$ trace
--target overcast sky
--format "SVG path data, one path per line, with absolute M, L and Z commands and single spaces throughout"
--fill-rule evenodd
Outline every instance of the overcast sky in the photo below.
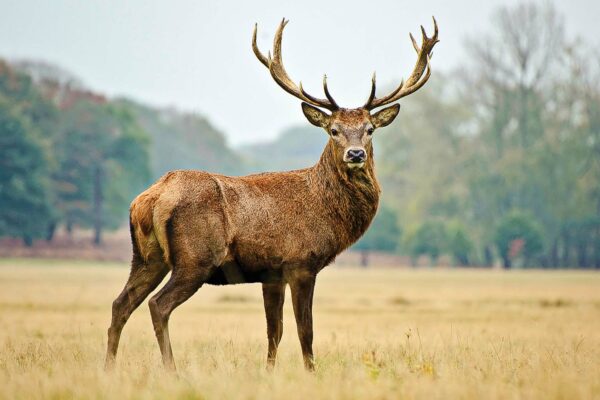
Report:
M 441 41 L 434 52 L 433 69 L 448 71 L 460 66 L 464 56 L 462 45 L 465 38 L 490 29 L 490 13 L 501 4 L 516 4 L 518 0 L 453 0 L 407 1 L 399 0 L 331 1 L 318 0 L 286 1 L 281 0 L 241 1 L 58 0 L 54 1 L 0 0 L 0 57 L 45 60 L 59 65 L 76 75 L 90 88 L 113 96 L 124 95 L 155 105 L 171 106 L 204 114 L 235 144 L 272 138 L 283 128 L 304 121 L 298 100 L 282 91 L 271 79 L 266 69 L 255 59 L 250 47 L 253 24 L 259 22 L 259 45 L 265 54 L 270 48 L 274 31 L 282 16 L 290 19 L 284 35 L 283 51 L 286 68 L 296 82 L 301 80 L 308 92 L 322 97 L 321 81 L 323 73 L 328 73 L 330 89 L 338 102 L 344 106 L 361 105 L 368 94 L 371 74 L 376 69 L 380 85 L 394 83 L 409 73 L 416 57 L 407 33 L 419 33 L 419 24 L 432 31 L 431 15 L 435 15 L 439 24 Z M 600 0 L 562 0 L 554 3 L 564 16 L 568 34 L 584 36 L 595 45 L 600 44 Z

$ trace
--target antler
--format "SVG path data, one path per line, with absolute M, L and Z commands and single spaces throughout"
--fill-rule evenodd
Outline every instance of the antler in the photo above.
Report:
M 276 83 L 287 92 L 307 103 L 333 111 L 338 110 L 339 107 L 329 92 L 327 85 L 327 76 L 324 74 L 323 82 L 323 86 L 326 97 L 326 99 L 317 98 L 307 93 L 303 88 L 301 81 L 298 87 L 291 79 L 287 73 L 283 65 L 281 53 L 283 30 L 289 21 L 283 19 L 278 28 L 274 38 L 273 51 L 273 58 L 269 52 L 267 58 L 262 54 L 258 48 L 256 41 L 257 35 L 257 24 L 255 24 L 252 40 L 252 48 L 254 53 L 261 63 L 267 67 Z
M 370 110 L 396 101 L 401 98 L 413 93 L 422 87 L 427 81 L 431 74 L 431 70 L 429 61 L 432 55 L 431 51 L 436 43 L 439 42 L 438 37 L 438 28 L 436 20 L 433 16 L 434 32 L 433 37 L 428 38 L 424 29 L 421 25 L 422 37 L 422 43 L 420 48 L 411 33 L 410 36 L 414 48 L 418 55 L 416 64 L 410 76 L 406 81 L 402 80 L 399 86 L 389 94 L 380 98 L 376 98 L 375 94 L 376 90 L 376 81 L 375 74 L 373 74 L 371 92 L 369 97 L 363 108 Z

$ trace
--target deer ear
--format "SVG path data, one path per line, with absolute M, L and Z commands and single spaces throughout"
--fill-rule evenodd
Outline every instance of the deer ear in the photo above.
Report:
M 379 111 L 371 116 L 372 122 L 376 128 L 384 127 L 391 124 L 398 114 L 400 109 L 400 104 L 395 104 Z
M 312 106 L 304 102 L 301 104 L 303 113 L 310 123 L 318 127 L 326 128 L 329 124 L 330 115 L 317 108 Z

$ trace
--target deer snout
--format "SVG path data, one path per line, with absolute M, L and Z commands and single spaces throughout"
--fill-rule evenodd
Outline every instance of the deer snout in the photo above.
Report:
M 360 148 L 349 148 L 346 152 L 344 159 L 345 159 L 345 162 L 358 164 L 360 163 L 364 163 L 367 157 L 367 155 L 364 149 Z

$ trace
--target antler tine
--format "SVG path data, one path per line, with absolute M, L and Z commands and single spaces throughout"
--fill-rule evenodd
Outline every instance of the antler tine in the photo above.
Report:
M 430 62 L 431 52 L 435 44 L 439 42 L 438 37 L 438 27 L 437 22 L 433 16 L 434 33 L 431 38 L 428 37 L 423 26 L 421 26 L 422 36 L 422 44 L 419 46 L 413 35 L 409 34 L 413 46 L 418 56 L 413 71 L 407 80 L 402 82 L 398 87 L 389 94 L 379 99 L 373 96 L 373 98 L 369 97 L 369 100 L 364 107 L 369 110 L 386 105 L 415 92 L 425 84 L 431 75 L 431 69 Z
M 326 97 L 329 101 L 335 108 L 339 108 L 339 107 L 330 93 L 328 89 L 327 80 L 327 76 L 325 73 L 323 79 L 323 84 L 324 92 Z
M 321 103 L 323 102 L 327 102 L 327 100 L 317 98 L 311 95 L 303 89 L 302 82 L 299 83 L 299 87 L 301 94 L 306 98 L 302 100 L 317 106 L 322 107 L 329 109 L 331 109 L 328 107 L 332 107 L 331 110 L 333 110 L 337 109 L 337 105 L 334 107 L 330 105 L 325 106 Z
M 283 18 L 277 30 L 273 40 L 273 57 L 279 62 L 281 62 L 281 55 L 282 41 L 283 31 L 289 20 L 287 21 Z
M 422 26 L 424 25 L 420 25 L 421 30 L 422 34 L 422 36 L 424 40 L 428 38 L 424 27 Z
M 409 36 L 412 42 L 414 48 L 417 53 L 420 51 L 419 47 L 412 33 L 409 33 Z
M 269 59 L 262 54 L 258 48 L 257 43 L 257 23 L 255 23 L 252 39 L 252 48 L 254 53 L 261 63 L 264 65 L 268 68 L 270 63 Z M 269 53 L 269 57 L 270 59 L 270 55 Z
M 326 96 L 334 110 L 339 108 L 339 107 L 329 92 L 327 85 L 326 76 L 325 74 L 323 80 L 324 91 Z M 320 99 L 313 96 L 308 93 L 303 89 L 302 82 L 300 82 L 299 85 L 300 90 L 302 94 L 303 95 L 309 100 L 314 103 L 319 103 L 323 101 L 323 99 Z M 319 106 L 324 107 L 326 106 L 324 106 L 319 104 Z
M 282 44 L 283 30 L 289 21 L 284 18 L 279 25 L 273 41 L 273 55 L 269 54 L 266 58 L 260 51 L 256 43 L 257 29 L 255 25 L 252 42 L 252 47 L 255 54 L 259 61 L 269 69 L 271 75 L 278 85 L 287 92 L 300 99 L 315 106 L 325 108 L 334 111 L 340 109 L 333 99 L 327 88 L 326 83 L 324 84 L 325 94 L 328 99 L 322 99 L 312 96 L 303 90 L 302 85 L 298 86 L 293 82 L 287 73 L 283 65 L 282 56 Z
M 363 107 L 367 108 L 368 105 L 372 102 L 375 97 L 376 93 L 376 74 L 377 73 L 373 72 L 371 82 L 371 89 L 370 94 L 367 100 L 367 101 Z
M 429 78 L 431 74 L 431 69 L 429 61 L 429 56 L 425 71 L 425 76 L 417 82 L 413 84 L 408 86 L 401 91 L 401 93 L 397 94 L 397 98 L 388 102 L 395 101 L 402 97 L 406 96 L 413 93 L 419 89 L 426 83 Z

